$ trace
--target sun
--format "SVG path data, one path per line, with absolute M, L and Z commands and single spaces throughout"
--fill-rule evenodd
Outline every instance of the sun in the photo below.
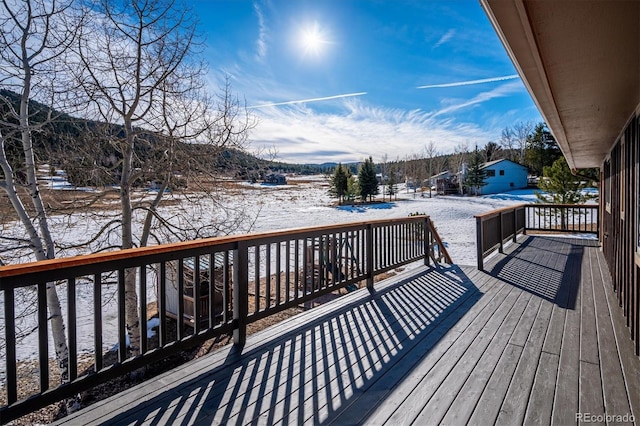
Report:
M 315 23 L 309 24 L 301 29 L 298 36 L 299 37 L 298 42 L 304 54 L 310 56 L 320 56 L 330 42 L 326 33 L 318 24 L 316 21 Z

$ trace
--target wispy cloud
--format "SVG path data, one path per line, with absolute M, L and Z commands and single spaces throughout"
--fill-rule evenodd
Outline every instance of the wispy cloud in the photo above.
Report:
M 295 100 L 282 102 L 262 104 L 258 105 L 250 106 L 247 108 L 261 108 L 277 106 L 299 104 L 315 102 L 345 98 L 351 97 L 362 96 L 367 94 L 367 92 L 358 92 L 356 93 L 352 93 L 336 95 L 331 96 L 314 98 L 299 100 Z
M 451 29 L 445 33 L 435 44 L 433 47 L 434 49 L 439 47 L 450 40 L 454 35 L 455 33 L 455 29 Z
M 473 124 L 458 122 L 450 117 L 442 118 L 435 118 L 432 112 L 426 112 L 418 109 L 408 110 L 372 106 L 364 103 L 357 98 L 343 100 L 341 111 L 321 113 L 303 105 L 297 105 L 286 108 L 265 108 L 255 112 L 261 124 L 252 132 L 251 138 L 253 146 L 275 148 L 278 161 L 300 162 L 302 158 L 309 163 L 361 161 L 371 155 L 377 162 L 385 154 L 394 159 L 419 154 L 425 145 L 431 141 L 437 142 L 439 152 L 450 153 L 458 143 L 475 142 L 483 144 L 493 137 L 490 133 Z
M 485 102 L 493 99 L 507 96 L 511 94 L 522 90 L 522 84 L 519 82 L 512 82 L 504 84 L 490 91 L 483 92 L 470 99 L 454 103 L 451 105 L 439 110 L 432 115 L 433 118 L 442 115 L 447 114 Z
M 259 31 L 257 43 L 257 60 L 260 61 L 264 60 L 267 54 L 267 29 L 264 14 L 260 5 L 258 2 L 254 2 L 253 7 L 258 19 Z
M 439 84 L 418 86 L 415 88 L 420 89 L 443 88 L 454 87 L 472 85 L 503 81 L 515 79 L 519 78 L 519 74 L 514 74 L 511 75 L 475 80 L 456 82 Z

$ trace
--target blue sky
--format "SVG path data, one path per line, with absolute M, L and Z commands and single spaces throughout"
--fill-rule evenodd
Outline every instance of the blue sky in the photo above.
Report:
M 245 101 L 260 122 L 250 135 L 252 151 L 276 152 L 278 161 L 309 163 L 361 161 L 368 156 L 379 162 L 385 154 L 391 160 L 420 154 L 427 143 L 434 142 L 440 153 L 451 153 L 456 145 L 483 146 L 489 141 L 498 139 L 502 129 L 521 121 L 541 121 L 541 117 L 477 0 L 438 1 L 262 0 L 191 0 L 206 41 L 205 52 L 211 71 L 211 85 L 219 84 L 224 73 L 231 77 L 233 91 Z

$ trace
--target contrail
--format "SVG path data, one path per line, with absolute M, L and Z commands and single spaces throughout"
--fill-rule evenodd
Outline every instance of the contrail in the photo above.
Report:
M 359 92 L 357 93 L 343 94 L 331 96 L 315 98 L 300 100 L 289 101 L 283 102 L 273 103 L 250 106 L 247 108 L 259 108 L 275 106 L 288 105 L 301 103 L 305 103 L 322 101 L 342 98 L 359 96 L 366 95 L 368 92 Z
M 430 85 L 418 86 L 415 88 L 420 89 L 441 88 L 462 86 L 480 84 L 508 80 L 520 78 L 518 74 L 511 75 L 498 77 L 497 77 L 468 81 L 450 83 Z

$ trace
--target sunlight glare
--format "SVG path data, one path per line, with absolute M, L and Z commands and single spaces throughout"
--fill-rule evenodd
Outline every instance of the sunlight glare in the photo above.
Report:
M 316 22 L 310 25 L 309 25 L 301 30 L 299 36 L 299 42 L 304 54 L 314 56 L 319 56 L 323 51 L 325 47 L 329 42 L 326 35 Z

